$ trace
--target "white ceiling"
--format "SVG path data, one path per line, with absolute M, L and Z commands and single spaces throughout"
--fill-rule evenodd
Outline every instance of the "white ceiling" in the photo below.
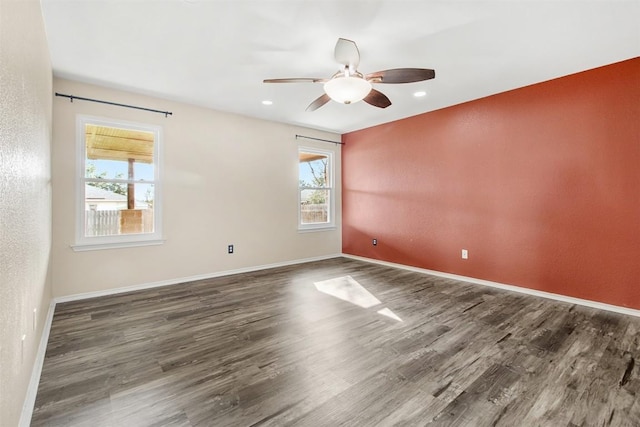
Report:
M 611 63 L 640 56 L 640 1 L 438 1 L 372 0 L 368 1 L 242 0 L 221 1 L 203 0 L 41 0 L 54 71 L 57 76 L 160 97 L 255 117 L 343 133 L 380 124 Z M 375 85 L 394 102 L 388 109 L 379 109 L 362 102 L 348 106 L 332 102 L 314 112 L 304 112 L 308 104 L 323 93 L 322 84 L 263 84 L 264 78 L 307 77 L 329 78 L 340 66 L 333 61 L 333 49 L 339 36 L 357 41 L 361 56 L 359 71 L 365 73 L 397 67 L 434 68 L 437 78 L 424 82 L 396 85 Z M 411 94 L 424 89 L 428 96 L 418 99 Z M 262 100 L 272 100 L 273 106 L 263 106 Z

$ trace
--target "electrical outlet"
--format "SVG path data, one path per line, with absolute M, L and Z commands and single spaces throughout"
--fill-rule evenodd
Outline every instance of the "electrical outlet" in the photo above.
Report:
M 468 259 L 468 250 L 464 249 L 462 249 L 461 254 L 461 258 L 464 259 Z
M 372 241 L 373 246 L 377 246 L 377 239 L 374 238 Z
M 228 252 L 229 254 L 233 254 L 234 252 L 234 245 L 232 244 L 230 245 L 228 245 Z

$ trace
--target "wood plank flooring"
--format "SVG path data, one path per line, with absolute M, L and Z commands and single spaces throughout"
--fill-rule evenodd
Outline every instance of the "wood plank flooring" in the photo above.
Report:
M 32 421 L 32 426 L 518 426 L 640 426 L 640 371 L 640 319 L 343 258 L 200 281 L 57 305 Z M 355 287 L 338 289 L 336 296 L 317 290 L 319 281 L 322 289 L 350 284 Z M 344 299 L 358 300 L 359 285 L 371 294 L 358 305 Z

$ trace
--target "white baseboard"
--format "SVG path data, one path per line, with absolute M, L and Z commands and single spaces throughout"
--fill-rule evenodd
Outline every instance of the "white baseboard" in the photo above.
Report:
M 247 267 L 243 268 L 187 277 L 178 278 L 123 287 L 98 291 L 58 297 L 54 298 L 55 303 L 67 302 L 128 292 L 153 288 L 219 277 L 281 267 L 340 257 L 343 254 L 331 254 L 322 256 L 287 261 L 263 265 Z
M 56 303 L 52 299 L 47 313 L 34 363 L 30 380 L 22 409 L 19 425 L 21 427 L 27 427 L 30 425 L 36 398 L 41 374 L 44 362 L 46 350 Z
M 386 266 L 447 278 L 506 290 L 545 298 L 589 307 L 633 316 L 640 317 L 640 310 L 593 301 L 542 291 L 511 285 L 480 279 L 448 273 L 415 267 L 363 257 L 347 254 L 342 254 L 343 257 Z

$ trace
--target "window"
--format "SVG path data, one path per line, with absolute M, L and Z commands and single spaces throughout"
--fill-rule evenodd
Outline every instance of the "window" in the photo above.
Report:
M 161 135 L 161 127 L 111 121 L 79 115 L 77 122 L 78 163 L 77 170 L 77 197 L 76 244 L 73 250 L 86 250 L 161 243 L 160 175 L 159 158 Z
M 334 195 L 333 152 L 300 147 L 299 152 L 299 230 L 313 230 L 330 228 L 334 227 Z

